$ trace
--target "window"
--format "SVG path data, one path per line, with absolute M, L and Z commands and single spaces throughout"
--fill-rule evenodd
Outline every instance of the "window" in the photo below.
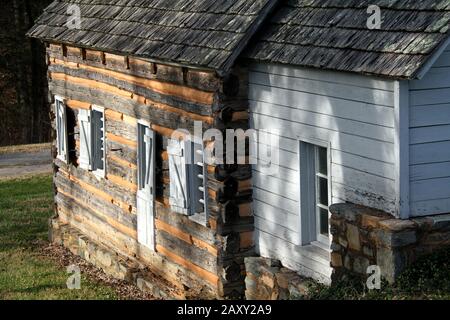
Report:
M 66 106 L 63 98 L 59 97 L 55 97 L 55 106 L 56 128 L 57 150 L 57 158 L 67 163 L 68 163 L 69 159 L 68 142 L 67 121 Z
M 80 158 L 79 156 L 80 167 L 84 169 L 93 171 L 98 176 L 105 177 L 105 130 L 104 109 L 100 107 L 93 107 L 93 110 L 87 110 L 81 109 L 78 115 L 80 134 Z
M 330 194 L 328 149 L 325 143 L 318 145 L 305 142 L 300 142 L 300 215 L 300 221 L 301 245 L 306 245 L 315 242 L 322 244 L 328 247 L 330 242 L 329 231 L 329 208 Z
M 169 161 L 170 183 L 170 204 L 173 211 L 206 221 L 207 207 L 207 198 L 206 167 L 204 163 L 204 159 L 203 144 L 191 141 L 177 140 L 171 139 L 168 147 Z

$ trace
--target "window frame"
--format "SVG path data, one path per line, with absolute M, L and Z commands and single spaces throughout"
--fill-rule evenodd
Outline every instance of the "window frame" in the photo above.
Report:
M 332 201 L 331 158 L 331 142 L 313 138 L 300 138 L 298 141 L 299 167 L 300 192 L 299 219 L 300 230 L 299 235 L 299 240 L 298 244 L 301 246 L 310 245 L 315 245 L 329 251 L 331 240 L 331 235 L 325 236 L 321 234 L 319 230 L 320 226 L 319 206 L 318 199 L 318 184 L 320 175 L 317 168 L 319 159 L 318 156 L 319 148 L 325 148 L 327 151 L 327 177 L 328 211 Z
M 105 109 L 104 107 L 93 105 L 90 112 L 91 113 L 90 118 L 91 142 L 91 170 L 94 175 L 99 178 L 105 178 L 106 176 L 106 128 Z M 96 145 L 94 132 L 97 128 L 97 124 L 94 120 L 94 115 L 93 117 L 94 112 L 98 112 L 102 114 L 103 130 L 102 129 L 103 134 L 101 139 L 103 140 L 103 155 L 102 159 L 103 165 L 103 169 L 98 169 L 97 166 L 94 155 L 97 152 L 94 150 L 95 144 Z

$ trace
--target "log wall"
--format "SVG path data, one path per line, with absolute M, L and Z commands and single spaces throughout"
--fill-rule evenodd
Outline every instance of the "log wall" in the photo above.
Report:
M 90 238 L 131 259 L 137 260 L 157 274 L 184 290 L 200 293 L 205 297 L 240 297 L 244 292 L 244 258 L 253 254 L 253 219 L 251 211 L 252 188 L 250 166 L 231 166 L 225 165 L 208 167 L 209 221 L 207 226 L 202 226 L 181 215 L 171 212 L 169 205 L 169 188 L 170 180 L 168 170 L 167 143 L 173 131 L 180 128 L 193 130 L 194 121 L 202 121 L 205 130 L 213 127 L 221 129 L 248 127 L 246 70 L 235 70 L 232 75 L 225 79 L 218 78 L 215 73 L 157 64 L 133 58 L 49 43 L 47 50 L 49 85 L 51 93 L 65 98 L 70 112 L 76 118 L 80 109 L 88 109 L 95 105 L 105 107 L 106 133 L 106 178 L 98 180 L 92 173 L 78 168 L 79 142 L 79 130 L 75 121 L 72 150 L 69 165 L 55 159 L 55 175 L 56 211 L 60 222 L 69 224 Z M 155 207 L 156 222 L 156 253 L 150 252 L 138 244 L 136 221 L 137 161 L 137 120 L 148 120 L 157 135 L 157 202 Z

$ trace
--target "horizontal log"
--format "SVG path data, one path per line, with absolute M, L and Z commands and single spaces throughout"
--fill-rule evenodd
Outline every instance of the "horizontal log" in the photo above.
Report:
M 148 266 L 152 273 L 154 273 L 178 287 L 184 290 L 183 285 L 189 288 L 202 287 L 207 290 L 215 290 L 215 286 L 211 285 L 210 281 L 205 280 L 202 272 L 193 272 L 176 261 L 172 261 L 169 257 L 150 251 L 135 240 L 123 234 L 100 220 L 89 221 L 65 209 L 61 206 L 58 207 L 59 220 L 63 223 L 68 224 L 77 229 L 91 240 L 108 248 L 110 248 L 115 252 L 128 258 L 132 261 L 137 261 Z
M 117 121 L 107 117 L 105 117 L 106 119 L 106 132 L 115 136 L 118 136 L 128 140 L 129 141 L 134 141 L 136 142 L 138 137 L 138 133 L 137 126 L 133 126 L 129 125 L 122 121 Z
M 91 104 L 86 102 L 83 102 L 75 100 L 66 100 L 65 102 L 68 107 L 74 109 L 83 109 L 87 110 L 91 109 Z
M 93 72 L 107 76 L 122 81 L 128 82 L 136 86 L 140 86 L 151 89 L 151 90 L 161 94 L 178 97 L 184 100 L 211 106 L 214 102 L 215 97 L 214 93 L 202 91 L 200 90 L 184 86 L 145 78 L 106 69 L 82 64 L 78 64 L 78 68 L 89 72 Z M 73 68 L 73 64 L 68 66 L 64 61 L 54 59 L 54 64 Z
M 114 228 L 109 224 L 105 222 L 93 215 L 87 216 L 83 215 L 83 212 L 86 212 L 86 208 L 77 205 L 72 208 L 67 208 L 63 203 L 59 202 L 57 208 L 59 217 L 63 223 L 66 223 L 78 229 L 96 242 L 104 245 L 107 247 L 112 248 L 117 252 L 131 258 L 135 258 L 138 248 L 137 241 L 131 237 L 124 234 Z
M 137 185 L 138 181 L 137 174 L 138 174 L 136 166 L 132 167 L 130 162 L 128 166 L 126 163 L 124 164 L 112 159 L 111 156 L 107 156 L 107 167 L 108 175 L 116 176 L 133 185 Z M 121 158 L 120 161 L 122 161 Z
M 77 184 L 87 191 L 96 196 L 102 199 L 115 205 L 120 208 L 127 213 L 131 213 L 132 211 L 132 206 L 128 204 L 124 203 L 119 200 L 116 199 L 110 195 L 106 192 L 91 185 L 83 181 L 82 181 L 75 177 L 70 175 L 65 172 L 60 168 L 58 172 L 65 176 L 65 178 L 71 181 L 72 182 Z
M 187 233 L 162 221 L 163 220 L 156 219 L 155 222 L 156 229 L 165 231 L 165 232 L 182 240 L 191 245 L 193 245 L 201 249 L 207 250 L 211 255 L 216 256 L 218 255 L 218 251 L 216 247 L 209 244 L 202 240 L 198 239 Z
M 107 148 L 107 153 L 111 156 L 118 158 L 119 158 L 123 161 L 126 161 L 132 164 L 136 164 L 137 162 L 137 148 L 133 146 L 132 148 L 128 145 L 123 144 L 116 141 L 108 140 L 107 138 L 106 142 Z
M 156 244 L 165 248 L 169 250 L 173 253 L 180 257 L 205 270 L 212 273 L 217 273 L 217 257 L 213 256 L 207 251 L 199 248 L 182 240 L 175 236 L 170 234 L 163 230 L 159 229 L 160 230 L 156 230 Z
M 145 78 L 184 85 L 204 91 L 213 92 L 218 91 L 223 81 L 213 72 L 189 69 L 184 73 L 182 67 L 172 66 L 148 61 L 135 57 L 127 57 L 129 62 L 123 65 L 119 59 L 109 59 L 100 51 L 85 49 L 84 60 L 82 55 L 77 56 L 73 55 L 63 58 L 61 49 L 57 50 L 49 48 L 47 51 L 50 60 L 58 59 L 67 62 L 81 63 L 110 69 L 128 74 L 140 76 Z
M 109 133 L 107 131 L 106 136 L 107 139 L 117 143 L 125 145 L 132 148 L 137 148 L 137 141 L 133 141 L 111 133 Z
M 70 99 L 82 101 L 88 101 L 93 104 L 103 106 L 107 106 L 108 108 L 122 113 L 133 118 L 145 120 L 151 123 L 154 128 L 161 130 L 161 134 L 168 136 L 172 135 L 173 130 L 181 129 L 187 129 L 193 132 L 194 126 L 196 120 L 157 108 L 154 108 L 139 101 L 138 97 L 131 98 L 122 94 L 118 95 L 113 92 L 102 90 L 101 88 L 89 87 L 74 83 L 54 79 L 50 81 L 49 86 L 53 94 L 63 96 Z M 211 125 L 204 123 L 204 129 L 211 127 Z
M 120 89 L 115 86 L 107 84 L 102 83 L 97 81 L 80 78 L 72 76 L 63 73 L 49 72 L 49 76 L 51 80 L 57 80 L 61 81 L 65 83 L 71 83 L 77 85 L 100 90 L 119 96 L 131 99 L 133 98 L 133 93 L 125 90 Z
M 120 165 L 123 167 L 125 167 L 129 168 L 133 170 L 137 170 L 137 166 L 136 164 L 117 156 L 113 154 L 108 154 L 107 156 L 108 160 Z
M 138 191 L 138 187 L 136 184 L 125 180 L 121 177 L 116 176 L 112 174 L 107 174 L 107 179 L 109 180 L 118 186 L 126 190 L 132 190 L 130 191 L 136 192 Z
M 254 246 L 254 232 L 243 232 L 241 233 L 240 234 L 240 248 L 242 249 L 246 249 Z
M 94 215 L 105 222 L 110 225 L 117 230 L 128 236 L 132 237 L 133 239 L 137 239 L 136 223 L 135 220 L 133 225 L 129 221 L 126 225 L 124 220 L 120 221 L 117 218 L 118 214 L 114 217 L 110 216 L 116 211 L 105 205 L 101 208 L 97 205 L 92 204 L 92 201 L 89 201 L 85 198 L 78 198 L 73 195 L 73 189 L 65 190 L 60 186 L 56 197 L 65 203 L 67 208 L 73 211 L 75 206 L 79 206 L 83 212 L 83 210 L 87 213 Z
M 195 238 L 200 240 L 209 245 L 210 247 L 215 248 L 217 247 L 217 240 L 214 231 L 189 219 L 188 217 L 172 212 L 168 203 L 169 198 L 161 199 L 161 197 L 156 205 L 156 219 L 165 223 L 185 233 L 190 235 Z M 167 205 L 160 204 L 163 200 Z
M 55 163 L 59 168 L 59 171 L 71 180 L 82 185 L 83 188 L 87 188 L 98 194 L 107 201 L 112 203 L 121 208 L 127 212 L 131 212 L 136 206 L 136 194 L 127 190 L 119 189 L 115 184 L 108 180 L 96 178 L 91 172 L 72 166 L 68 167 L 68 169 L 64 169 L 64 163 L 56 158 Z
M 218 287 L 219 277 L 215 274 L 207 271 L 197 266 L 191 262 L 175 254 L 169 250 L 159 245 L 156 246 L 157 251 L 165 256 L 172 261 L 188 269 L 207 281 L 214 287 Z

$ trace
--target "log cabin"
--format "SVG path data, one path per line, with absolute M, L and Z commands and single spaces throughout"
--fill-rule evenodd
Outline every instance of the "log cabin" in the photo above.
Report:
M 449 4 L 443 0 L 410 1 L 228 0 L 151 0 L 145 1 L 69 0 L 52 2 L 28 34 L 46 43 L 49 85 L 55 129 L 54 158 L 55 215 L 50 224 L 51 240 L 64 246 L 113 275 L 133 283 L 161 298 L 235 298 L 262 299 L 294 298 L 296 276 L 307 276 L 327 284 L 347 273 L 365 274 L 370 266 L 378 266 L 386 279 L 394 282 L 404 267 L 420 256 L 450 243 L 450 79 Z M 234 148 L 240 137 L 225 146 L 216 135 L 238 129 L 266 133 L 265 139 L 242 138 L 249 144 L 242 155 Z M 268 173 L 260 151 L 272 147 L 276 143 L 275 172 Z M 368 27 L 369 5 L 377 5 L 382 20 L 376 28 Z M 200 138 L 179 138 L 180 131 L 192 133 L 200 126 Z M 214 154 L 214 162 L 207 158 L 208 153 Z M 226 157 L 216 151 L 225 149 Z

